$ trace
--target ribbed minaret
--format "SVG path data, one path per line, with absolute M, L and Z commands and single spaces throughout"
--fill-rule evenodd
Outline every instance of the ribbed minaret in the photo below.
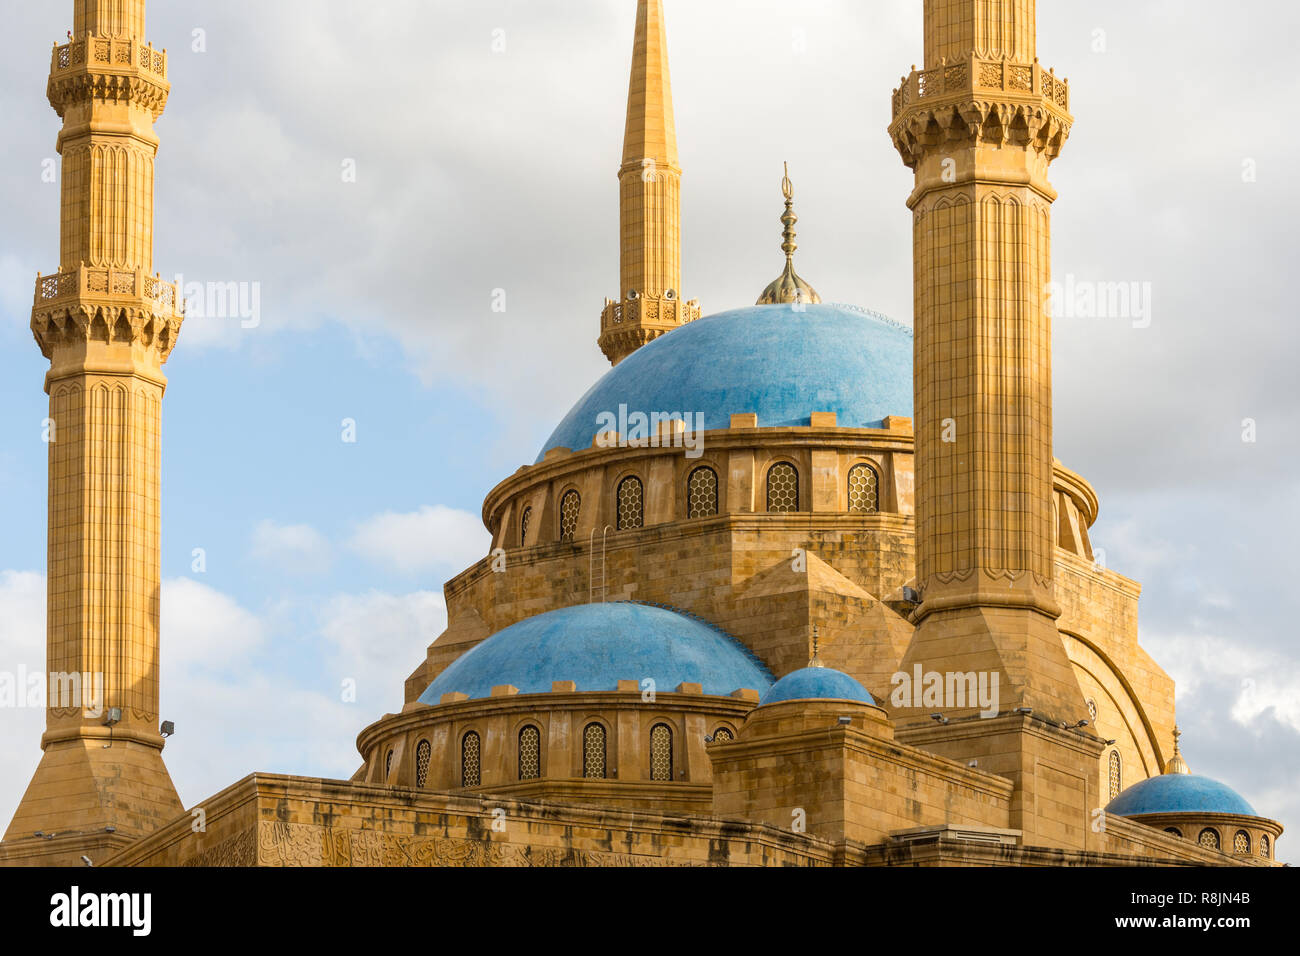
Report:
M 31 326 L 37 342 L 51 365 L 44 386 L 50 397 L 47 654 L 51 690 L 42 759 L 5 837 L 2 859 L 11 862 L 72 861 L 152 830 L 183 809 L 161 758 L 163 739 L 159 732 L 160 422 L 166 380 L 162 372 L 182 322 L 176 289 L 152 271 L 154 167 L 158 141 L 152 128 L 168 100 L 167 56 L 145 41 L 145 0 L 75 0 L 73 38 L 53 51 L 47 98 L 64 123 L 57 145 L 62 156 L 61 253 L 58 272 L 37 279 Z
M 680 169 L 677 150 L 666 35 L 661 0 L 638 0 L 638 5 L 623 157 L 619 172 L 620 194 L 620 297 L 606 300 L 598 343 L 613 366 L 656 337 L 700 316 L 698 301 L 683 302 L 681 295 Z
M 916 179 L 908 204 L 914 219 L 916 497 L 919 626 L 902 670 L 1000 672 L 1002 711 L 1026 707 L 1067 721 L 1087 716 L 1085 705 L 1058 632 L 1054 577 L 1051 325 L 1047 309 L 1050 262 L 1050 207 L 1056 196 L 1047 175 L 1071 128 L 1068 85 L 1036 61 L 1035 0 L 925 0 L 925 63 L 894 92 L 891 137 Z

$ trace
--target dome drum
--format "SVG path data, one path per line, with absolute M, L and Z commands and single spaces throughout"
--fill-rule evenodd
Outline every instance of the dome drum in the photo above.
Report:
M 578 692 L 572 682 L 556 682 L 556 690 L 539 694 L 513 694 L 514 688 L 499 687 L 495 696 L 473 700 L 452 692 L 438 705 L 413 704 L 367 728 L 357 740 L 366 761 L 359 778 L 368 783 L 435 791 L 483 791 L 523 800 L 549 800 L 685 812 L 709 812 L 712 776 L 704 736 L 736 736 L 759 697 L 756 691 L 724 697 L 704 695 L 699 685 L 682 684 L 647 704 L 639 681 L 627 679 L 613 692 Z M 592 766 L 592 746 L 585 731 L 594 725 L 599 726 L 600 764 Z M 673 779 L 655 779 L 656 768 L 662 772 L 665 747 Z M 464 743 L 469 734 L 476 739 L 471 753 L 466 755 Z M 474 778 L 465 779 L 467 757 L 473 761 Z
M 1283 832 L 1281 823 L 1256 816 L 1221 813 L 1199 813 L 1179 812 L 1133 815 L 1130 819 L 1178 838 L 1192 842 L 1234 857 L 1255 860 L 1261 865 L 1276 865 L 1275 847 Z

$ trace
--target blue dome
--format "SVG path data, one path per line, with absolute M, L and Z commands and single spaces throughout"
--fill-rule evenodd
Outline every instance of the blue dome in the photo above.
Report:
M 1250 816 L 1259 816 L 1250 804 L 1228 786 L 1206 777 L 1188 774 L 1175 773 L 1151 777 L 1125 790 L 1106 807 L 1106 812 L 1122 816 L 1171 813 L 1223 813 Z
M 868 691 L 855 679 L 846 673 L 826 667 L 809 667 L 795 671 L 776 682 L 761 699 L 760 705 L 803 699 L 827 699 L 855 701 L 875 705 L 875 701 Z
M 879 427 L 886 416 L 911 417 L 913 405 L 913 341 L 910 329 L 851 306 L 818 304 L 796 311 L 789 305 L 755 306 L 716 314 L 683 326 L 637 350 L 597 382 L 558 425 L 541 452 L 562 446 L 577 451 L 591 447 L 603 412 L 617 416 L 621 405 L 631 413 L 703 414 L 703 430 L 727 429 L 732 414 L 756 413 L 759 427 L 808 425 L 812 412 L 835 412 L 840 427 Z
M 698 618 L 659 606 L 620 602 L 582 605 L 540 614 L 507 627 L 461 656 L 436 678 L 420 697 L 421 702 L 436 706 L 444 693 L 460 692 L 474 699 L 489 697 L 493 686 L 514 685 L 521 694 L 550 693 L 554 681 L 575 681 L 580 692 L 616 691 L 618 680 L 654 680 L 658 693 L 673 692 L 681 682 L 702 684 L 704 694 L 726 696 L 741 688 L 764 691 L 773 684 L 773 675 L 740 641 Z

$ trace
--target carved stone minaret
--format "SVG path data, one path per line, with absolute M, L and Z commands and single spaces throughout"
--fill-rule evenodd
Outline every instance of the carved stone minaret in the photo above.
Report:
M 154 164 L 159 142 L 152 128 L 168 100 L 167 55 L 145 41 L 145 0 L 74 0 L 73 39 L 53 50 L 47 97 L 64 124 L 57 143 L 62 156 L 61 255 L 58 273 L 37 278 L 31 328 L 49 364 L 44 386 L 50 397 L 47 654 L 50 688 L 42 760 L 8 829 L 0 858 L 10 862 L 71 862 L 150 831 L 183 810 L 161 757 L 163 739 L 159 732 L 160 443 L 161 404 L 167 380 L 160 369 L 172 350 L 183 319 L 176 289 L 152 271 Z
M 620 298 L 606 300 L 598 343 L 613 366 L 646 343 L 700 315 L 698 301 L 683 302 L 681 295 L 680 177 L 662 0 L 638 0 L 637 18 L 622 165 L 619 171 L 620 193 Z
M 909 201 L 914 223 L 916 493 L 918 583 L 922 601 L 916 612 L 918 629 L 902 669 L 1000 672 L 1002 711 L 1026 707 L 1067 721 L 1087 712 L 1057 628 L 1054 573 L 1051 326 L 1047 306 L 1050 265 L 1050 207 L 1056 196 L 1047 174 L 1070 132 L 1069 86 L 1036 61 L 1035 0 L 925 0 L 925 64 L 907 76 L 893 96 L 892 140 L 916 178 Z

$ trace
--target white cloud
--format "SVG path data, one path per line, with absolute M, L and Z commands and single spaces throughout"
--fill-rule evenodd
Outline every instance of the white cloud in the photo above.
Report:
M 205 798 L 255 770 L 347 778 L 360 765 L 354 738 L 364 726 L 403 705 L 403 682 L 446 623 L 442 596 L 431 592 L 395 595 L 374 591 L 359 595 L 336 594 L 314 608 L 301 599 L 275 605 L 263 614 L 254 613 L 218 591 L 188 579 L 174 579 L 163 584 L 163 688 L 165 717 L 177 723 L 178 735 L 169 745 L 166 760 L 183 798 L 192 801 Z M 340 684 L 345 677 L 357 681 L 357 700 L 344 701 Z
M 12 667 L 12 662 L 21 661 L 30 663 L 34 654 L 37 666 L 42 666 L 45 646 L 46 581 L 45 575 L 35 572 L 3 571 L 0 575 L 0 629 L 0 667 Z
M 0 573 L 0 670 L 16 676 L 20 671 L 29 674 L 43 670 L 45 665 L 45 636 L 46 580 L 44 575 L 32 572 L 4 571 Z M 6 743 L 0 750 L 0 834 L 6 827 L 40 759 L 40 736 L 44 729 L 44 709 L 25 707 L 0 708 L 0 736 Z
M 441 568 L 456 573 L 480 560 L 489 552 L 490 538 L 479 517 L 463 511 L 439 505 L 423 507 L 416 512 L 401 514 L 388 512 L 372 517 L 358 527 L 351 541 L 352 548 L 371 561 L 404 573 L 419 573 Z
M 161 637 L 163 661 L 181 670 L 184 675 L 205 671 L 232 667 L 239 669 L 262 644 L 265 634 L 263 622 L 228 596 L 208 586 L 188 578 L 166 580 L 161 587 Z
M 280 525 L 268 519 L 262 521 L 254 528 L 251 550 L 255 558 L 282 571 L 298 574 L 313 574 L 327 571 L 332 561 L 332 550 L 328 541 L 322 534 L 309 525 Z
M 442 596 L 436 592 L 423 591 L 402 595 L 371 591 L 362 595 L 338 595 L 327 602 L 319 613 L 319 630 L 330 647 L 327 664 L 335 686 L 348 679 L 356 681 L 358 703 L 371 720 L 382 712 L 399 710 L 403 703 L 403 682 L 423 658 L 427 647 L 446 627 L 446 610 Z
M 1261 733 L 1267 724 L 1262 718 L 1269 716 L 1300 734 L 1300 666 L 1271 649 L 1214 635 L 1180 635 L 1143 635 L 1141 642 L 1175 680 L 1181 704 L 1195 698 L 1198 704 L 1218 703 L 1238 726 Z
M 0 255 L 0 321 L 9 321 L 24 328 L 29 324 L 35 278 L 35 274 L 29 274 L 14 255 Z
M 354 744 L 356 734 L 384 712 L 401 708 L 403 681 L 446 623 L 442 597 L 436 593 L 337 595 L 299 620 L 308 634 L 293 634 L 279 628 L 294 617 L 281 606 L 274 611 L 276 627 L 226 594 L 188 578 L 165 580 L 161 594 L 161 717 L 175 721 L 178 733 L 168 744 L 164 759 L 187 806 L 214 794 L 255 770 L 348 778 L 361 761 Z M 45 577 L 39 573 L 0 571 L 0 670 L 43 669 L 45 649 Z M 0 752 L 0 831 L 7 824 L 40 758 L 39 741 L 45 714 L 38 708 L 0 709 L 0 733 L 8 743 Z M 326 661 L 296 655 L 295 637 L 323 642 Z M 359 701 L 345 704 L 339 692 L 339 674 L 358 680 Z

